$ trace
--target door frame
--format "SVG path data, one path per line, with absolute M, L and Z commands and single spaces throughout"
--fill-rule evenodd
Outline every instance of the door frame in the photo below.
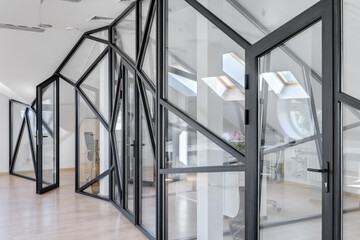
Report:
M 58 188 L 60 183 L 59 148 L 59 76 L 53 76 L 43 82 L 36 87 L 37 102 L 36 107 L 36 118 L 37 132 L 36 137 L 37 161 L 37 165 L 36 194 L 42 194 L 52 190 Z M 43 172 L 42 174 L 43 166 L 43 154 L 42 137 L 43 133 L 42 128 L 43 124 L 42 103 L 42 99 L 43 89 L 50 85 L 50 84 L 55 83 L 55 106 L 55 117 L 54 119 L 55 123 L 55 127 L 53 131 L 53 138 L 55 145 L 55 168 L 56 172 L 55 183 L 52 184 L 46 187 L 42 187 L 43 181 Z M 48 131 L 51 132 L 49 128 Z
M 327 120 L 323 121 L 322 140 L 322 162 L 324 167 L 328 162 L 329 166 L 328 193 L 322 183 L 322 239 L 326 240 L 333 239 L 337 230 L 334 226 L 335 219 L 334 214 L 334 152 L 334 113 L 335 105 L 328 99 L 334 99 L 334 57 L 334 33 L 333 29 L 334 9 L 334 5 L 332 0 L 321 0 L 291 20 L 246 49 L 246 73 L 248 80 L 248 87 L 246 91 L 246 107 L 249 119 L 246 129 L 247 142 L 246 147 L 247 158 L 245 216 L 246 226 L 245 233 L 246 239 L 260 239 L 260 177 L 259 154 L 259 134 L 258 74 L 259 58 L 314 24 L 321 19 L 322 25 L 322 101 L 323 105 L 322 114 L 322 118 Z M 336 172 L 341 171 L 337 167 Z

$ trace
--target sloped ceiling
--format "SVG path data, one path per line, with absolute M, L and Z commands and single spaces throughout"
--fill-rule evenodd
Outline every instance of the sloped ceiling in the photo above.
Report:
M 88 21 L 88 19 L 96 15 L 105 17 L 116 18 L 132 1 L 121 2 L 112 0 L 83 0 L 79 2 L 72 2 L 61 0 L 44 0 L 41 5 L 39 0 L 0 0 L 0 23 L 4 23 L 17 25 L 36 26 L 40 24 L 51 24 L 53 27 L 41 33 L 4 29 L 0 28 L 0 91 L 10 97 L 29 103 L 35 98 L 35 90 L 37 85 L 51 76 L 73 46 L 81 36 L 83 32 L 109 24 L 109 21 Z M 70 31 L 65 29 L 69 27 L 75 28 L 79 31 Z

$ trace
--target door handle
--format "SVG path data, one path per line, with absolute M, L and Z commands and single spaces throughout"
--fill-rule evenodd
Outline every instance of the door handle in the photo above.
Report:
M 329 162 L 326 162 L 325 166 L 326 167 L 321 169 L 307 168 L 307 171 L 311 172 L 320 173 L 324 174 L 323 183 L 324 184 L 323 186 L 326 193 L 330 192 L 329 191 Z

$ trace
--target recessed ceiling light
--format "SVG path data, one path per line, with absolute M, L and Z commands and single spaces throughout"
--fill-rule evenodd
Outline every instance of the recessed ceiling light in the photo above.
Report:
M 79 31 L 79 28 L 73 27 L 67 27 L 66 30 L 71 31 Z
M 41 33 L 45 31 L 45 29 L 38 27 L 27 26 L 21 25 L 6 24 L 0 23 L 0 28 L 15 30 L 27 31 L 36 32 L 37 32 Z

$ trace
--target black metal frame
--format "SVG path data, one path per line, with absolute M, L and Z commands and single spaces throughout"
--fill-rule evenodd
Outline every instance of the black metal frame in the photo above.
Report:
M 258 59 L 276 47 L 280 47 L 292 58 L 310 72 L 316 80 L 321 81 L 317 74 L 289 49 L 280 45 L 318 21 L 322 20 L 322 70 L 322 87 L 323 119 L 327 119 L 323 124 L 321 153 L 323 164 L 329 164 L 329 191 L 323 189 L 322 239 L 342 239 L 342 203 L 342 164 L 341 160 L 342 134 L 342 114 L 341 105 L 346 104 L 360 111 L 360 101 L 346 94 L 341 91 L 341 59 L 342 55 L 341 40 L 342 9 L 341 0 L 321 0 L 273 32 L 269 31 L 253 16 L 234 0 L 227 0 L 266 36 L 254 44 L 250 43 L 205 7 L 195 0 L 183 0 L 245 50 L 246 56 L 246 76 L 248 80 L 245 88 L 246 98 L 246 152 L 245 156 L 209 129 L 175 106 L 167 100 L 166 66 L 167 28 L 167 0 L 151 0 L 143 36 L 139 36 L 142 28 L 140 19 L 142 0 L 139 0 L 130 4 L 110 25 L 86 32 L 76 44 L 53 75 L 62 79 L 75 88 L 76 130 L 75 192 L 110 201 L 150 239 L 155 239 L 141 224 L 140 182 L 141 150 L 139 146 L 139 104 L 143 105 L 152 146 L 155 154 L 156 194 L 156 240 L 167 239 L 167 208 L 165 182 L 165 175 L 170 173 L 237 172 L 245 171 L 246 181 L 245 192 L 245 220 L 246 224 L 245 235 L 246 239 L 259 239 L 260 228 L 259 217 L 259 192 L 260 188 L 259 145 L 258 92 Z M 243 165 L 200 167 L 170 169 L 165 166 L 165 128 L 167 111 L 170 111 L 207 137 L 223 149 L 241 161 Z M 82 98 L 109 133 L 109 169 L 82 187 L 79 183 L 79 98 Z M 135 206 L 134 216 L 126 210 L 125 164 L 126 160 L 125 131 L 123 133 L 122 160 L 118 154 L 115 132 L 119 109 L 122 108 L 123 129 L 126 129 L 126 94 L 125 69 L 130 69 L 134 74 L 136 85 L 136 139 L 136 171 L 134 188 Z M 109 58 L 109 122 L 103 117 L 81 89 L 81 84 L 107 54 Z M 61 71 L 86 38 L 87 39 L 109 45 L 75 83 L 62 74 Z M 114 29 L 121 20 L 132 11 L 136 13 L 136 60 L 131 59 L 128 54 L 119 48 L 114 41 Z M 156 85 L 151 81 L 142 68 L 152 24 L 156 24 L 156 65 Z M 86 187 L 109 175 L 109 199 L 83 192 Z M 26 113 L 18 139 L 14 154 L 11 154 L 13 137 L 11 131 L 9 135 L 10 143 L 9 164 L 12 175 L 19 143 L 26 124 L 29 128 L 27 113 Z M 156 95 L 155 126 L 153 125 L 145 90 L 145 85 Z M 109 41 L 95 37 L 90 35 L 107 29 Z M 114 182 L 117 182 L 121 205 L 117 204 L 113 198 Z M 115 68 L 120 68 L 117 88 L 114 92 L 114 76 Z M 296 144 L 320 138 L 317 126 L 317 134 Z M 118 66 L 113 65 L 116 53 L 122 57 Z M 10 129 L 12 129 L 11 106 L 17 101 L 10 101 Z M 31 106 L 25 105 L 29 111 L 34 111 Z M 282 148 L 291 146 L 285 144 Z M 37 160 L 33 157 L 34 165 Z M 38 168 L 36 172 L 42 172 Z M 329 99 L 333 100 L 330 104 Z

